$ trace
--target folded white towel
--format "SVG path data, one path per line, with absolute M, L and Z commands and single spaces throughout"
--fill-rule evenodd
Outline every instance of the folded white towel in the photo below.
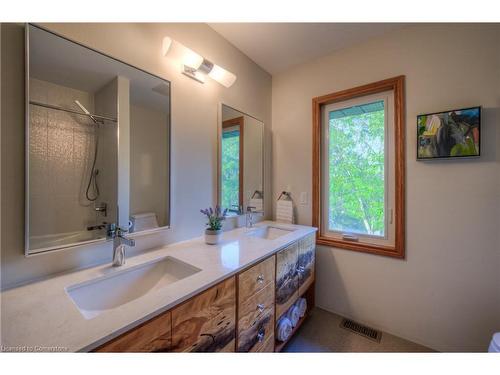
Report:
M 290 200 L 283 200 L 281 199 L 277 201 L 276 215 L 276 219 L 278 222 L 282 222 L 292 224 L 294 223 L 293 204 L 294 203 Z
M 293 328 L 291 323 L 288 317 L 284 316 L 279 320 L 277 330 L 277 338 L 278 340 L 283 342 L 287 340 L 290 336 L 292 332 Z
M 301 319 L 305 314 L 307 310 L 307 300 L 304 298 L 299 298 L 295 305 L 296 305 L 299 311 L 299 315 Z
M 292 305 L 288 311 L 287 313 L 287 317 L 289 318 L 293 328 L 294 327 L 297 325 L 297 324 L 300 318 L 300 313 L 299 309 L 296 305 Z
M 253 210 L 255 211 L 262 212 L 263 210 L 263 199 L 261 198 L 253 198 L 249 200 L 248 206 L 255 207 Z

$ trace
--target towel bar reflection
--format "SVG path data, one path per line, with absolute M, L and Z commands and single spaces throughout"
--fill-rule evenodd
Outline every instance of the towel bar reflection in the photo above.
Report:
M 281 196 L 285 196 L 285 199 L 292 200 L 291 195 L 291 193 L 290 192 L 282 191 L 277 200 L 279 200 L 283 197 Z
M 255 190 L 250 199 L 254 199 L 257 194 L 257 199 L 262 199 L 263 197 L 263 193 L 261 191 L 257 190 Z

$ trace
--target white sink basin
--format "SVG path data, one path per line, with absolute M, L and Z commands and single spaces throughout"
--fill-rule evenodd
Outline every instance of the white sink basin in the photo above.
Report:
M 290 233 L 294 231 L 295 230 L 291 230 L 270 226 L 263 226 L 265 227 L 260 227 L 247 233 L 248 236 L 256 237 L 271 240 L 273 240 L 280 237 Z
M 66 291 L 76 305 L 83 316 L 87 319 L 91 319 L 108 310 L 116 308 L 124 304 L 143 296 L 149 292 L 154 291 L 174 283 L 179 280 L 184 279 L 202 270 L 198 268 L 171 257 L 166 257 L 159 260 L 136 266 L 109 276 L 105 276 L 68 287 Z

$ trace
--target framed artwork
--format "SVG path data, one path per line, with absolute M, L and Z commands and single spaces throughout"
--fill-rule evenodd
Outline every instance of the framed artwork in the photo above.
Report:
M 417 160 L 439 159 L 446 158 L 469 157 L 476 157 L 480 156 L 480 138 L 481 116 L 481 106 L 442 112 L 418 115 L 417 118 Z

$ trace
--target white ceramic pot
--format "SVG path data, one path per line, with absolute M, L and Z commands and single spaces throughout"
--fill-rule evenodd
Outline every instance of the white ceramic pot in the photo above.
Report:
M 205 240 L 207 244 L 214 245 L 218 244 L 221 240 L 223 231 L 221 230 L 214 230 L 206 229 L 205 234 Z

